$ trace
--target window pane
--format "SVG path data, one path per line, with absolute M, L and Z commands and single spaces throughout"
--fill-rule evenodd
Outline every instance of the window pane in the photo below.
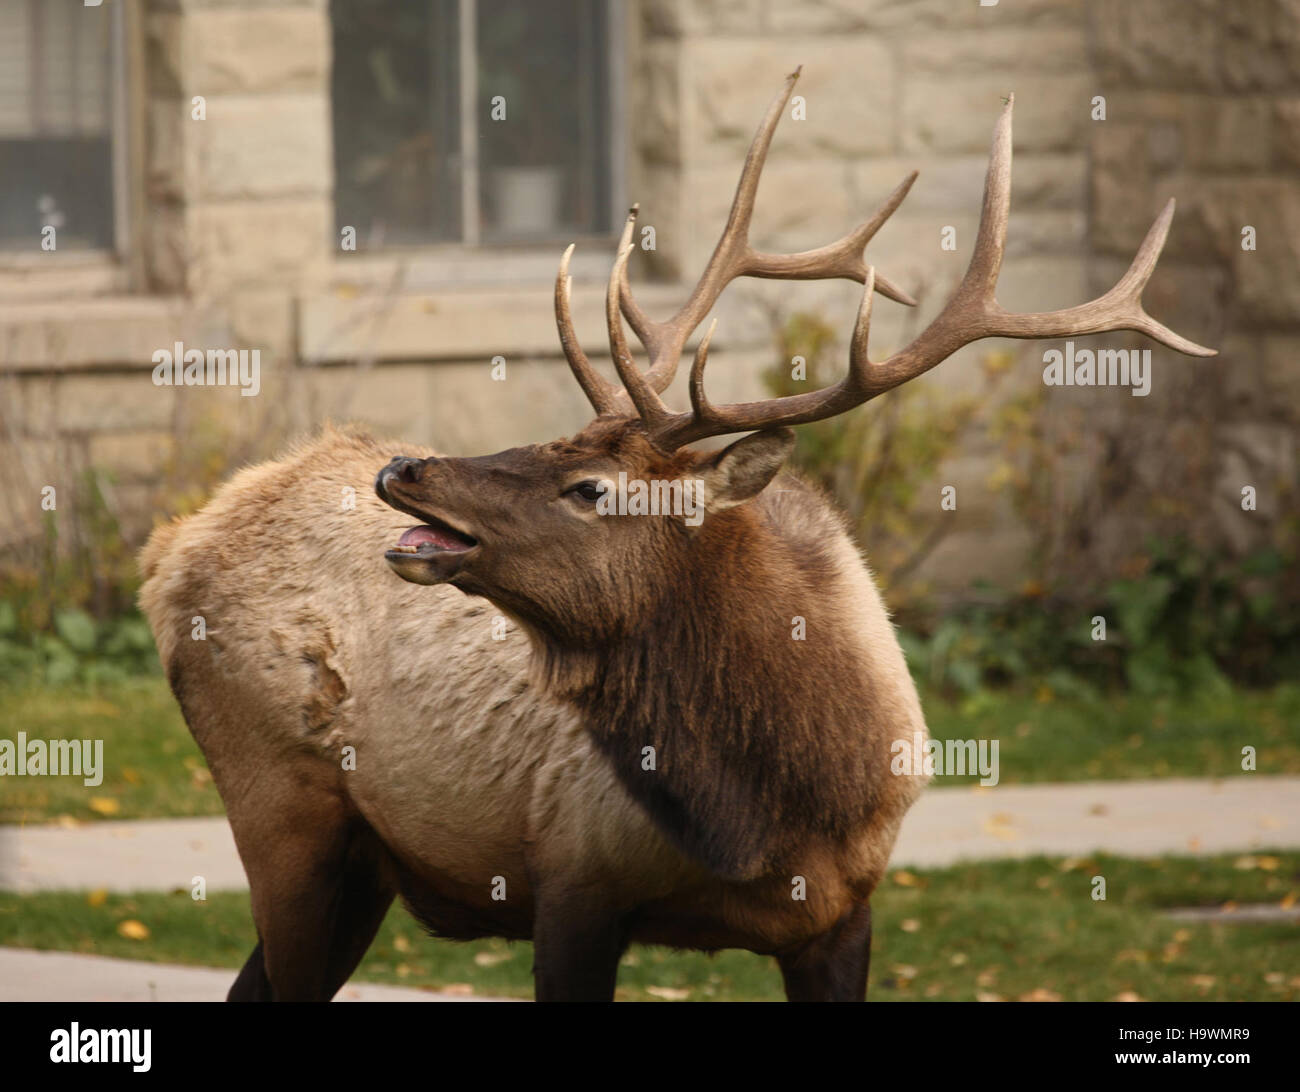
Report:
M 0 248 L 38 250 L 45 225 L 56 227 L 58 249 L 111 248 L 113 240 L 112 151 L 111 143 L 112 7 L 86 7 L 82 0 L 0 0 Z
M 578 0 L 572 3 L 521 4 L 510 0 L 477 0 L 477 50 L 481 234 L 484 241 L 542 239 L 608 230 L 610 221 L 608 187 L 609 162 L 605 6 L 603 0 Z M 505 120 L 493 120 L 493 104 L 498 97 L 505 99 Z
M 457 21 L 455 0 L 331 0 L 334 49 L 332 87 L 336 182 L 336 212 L 338 227 L 356 227 L 361 246 L 405 245 L 460 239 L 460 167 L 458 113 Z

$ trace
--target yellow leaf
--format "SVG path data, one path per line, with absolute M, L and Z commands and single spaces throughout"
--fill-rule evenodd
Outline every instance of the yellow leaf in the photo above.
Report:
M 472 985 L 467 983 L 453 983 L 441 987 L 441 992 L 449 995 L 458 996 L 471 996 L 475 993 Z
M 1142 999 L 1135 991 L 1129 990 L 1124 990 L 1113 999 L 1118 1002 L 1140 1002 Z
M 950 964 L 955 967 L 963 965 L 968 962 L 968 956 L 964 953 L 954 953 L 950 958 Z
M 93 811 L 101 815 L 108 816 L 118 814 L 120 810 L 120 804 L 115 798 L 109 797 L 93 797 L 88 802 L 88 807 Z
M 142 778 L 138 771 L 131 767 L 124 767 L 122 771 L 123 778 L 129 783 L 133 785 L 138 785 L 142 783 Z
M 139 940 L 147 940 L 150 935 L 149 929 L 140 921 L 133 919 L 128 919 L 119 923 L 117 927 L 117 933 L 126 939 Z
M 905 870 L 898 870 L 893 875 L 893 879 L 895 883 L 901 886 L 910 887 L 920 886 L 920 880 L 912 873 Z
M 904 932 L 911 933 L 919 932 L 921 926 L 920 922 L 915 919 L 906 919 L 901 922 L 900 927 Z
M 410 951 L 411 947 L 409 940 L 405 936 L 399 935 L 395 937 L 393 944 L 396 950 L 403 953 Z
M 108 896 L 108 891 L 103 888 L 97 888 L 88 893 L 86 899 L 88 905 L 93 908 L 102 907 L 106 903 Z
M 689 999 L 690 994 L 690 989 L 683 989 L 666 987 L 648 986 L 645 991 L 651 995 L 666 1000 L 672 1000 L 677 1001 Z
M 491 967 L 506 962 L 512 958 L 512 953 L 508 952 L 480 951 L 474 957 L 475 964 L 482 967 Z
M 1018 997 L 1020 1002 L 1058 1002 L 1062 1001 L 1062 996 L 1047 988 L 1043 987 L 1038 987 Z

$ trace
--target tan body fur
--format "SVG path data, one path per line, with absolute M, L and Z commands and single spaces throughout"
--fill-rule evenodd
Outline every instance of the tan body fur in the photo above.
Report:
M 632 939 L 706 948 L 742 947 L 765 952 L 790 950 L 823 932 L 869 895 L 883 872 L 903 814 L 921 787 L 921 778 L 887 776 L 869 824 L 841 843 L 809 837 L 789 869 L 742 883 L 718 880 L 671 845 L 620 784 L 573 708 L 545 693 L 530 664 L 534 651 L 518 624 L 494 641 L 495 606 L 448 586 L 420 587 L 394 577 L 381 554 L 411 520 L 373 497 L 367 485 L 388 458 L 413 449 L 329 431 L 284 459 L 243 470 L 199 513 L 158 529 L 143 554 L 142 605 L 153 627 L 164 666 L 221 791 L 254 891 L 254 909 L 264 938 L 274 896 L 258 893 L 295 852 L 308 854 L 318 826 L 362 822 L 376 833 L 384 851 L 384 873 L 433 929 L 451 935 L 531 936 L 534 885 L 596 886 L 635 914 Z M 767 520 L 834 536 L 835 571 L 823 597 L 837 639 L 857 645 L 876 697 L 874 722 L 837 727 L 859 740 L 868 758 L 888 768 L 891 742 L 926 730 L 917 697 L 881 601 L 864 564 L 823 499 L 786 477 L 756 500 Z M 806 879 L 807 901 L 791 899 L 792 875 Z M 191 639 L 196 615 L 205 620 L 207 640 Z M 505 901 L 491 899 L 496 876 L 505 878 Z M 355 747 L 355 769 L 344 769 L 344 747 Z M 356 490 L 355 510 L 344 509 L 345 486 Z

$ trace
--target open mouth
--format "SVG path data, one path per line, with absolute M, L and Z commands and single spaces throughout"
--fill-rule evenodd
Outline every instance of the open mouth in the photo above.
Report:
M 417 555 L 442 552 L 465 552 L 474 548 L 477 544 L 476 540 L 441 521 L 435 519 L 428 523 L 410 528 L 401 535 L 397 543 L 386 552 L 393 554 L 413 554 Z
M 420 515 L 429 522 L 408 529 L 400 537 L 397 543 L 385 551 L 385 559 L 396 574 L 411 583 L 431 585 L 448 582 L 458 575 L 466 561 L 478 547 L 477 540 L 443 521 L 422 513 L 411 513 Z

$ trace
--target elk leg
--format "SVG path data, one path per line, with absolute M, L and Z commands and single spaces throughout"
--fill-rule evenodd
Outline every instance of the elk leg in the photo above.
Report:
M 229 993 L 229 1000 L 329 1000 L 353 973 L 375 935 L 397 892 L 386 855 L 377 837 L 365 823 L 348 813 L 338 797 L 300 786 L 289 815 L 264 812 L 246 824 L 232 814 L 232 824 L 249 879 L 253 914 L 260 939 Z
M 535 996 L 537 1001 L 613 1001 L 619 961 L 628 944 L 627 927 L 621 916 L 609 911 L 577 906 L 570 902 L 552 902 L 539 896 L 534 925 L 534 960 Z
M 266 970 L 263 954 L 263 947 L 259 936 L 258 943 L 238 975 L 227 996 L 228 1002 L 245 1002 L 268 1001 L 273 999 L 271 986 Z
M 795 951 L 778 956 L 788 1001 L 865 1001 L 870 959 L 871 931 L 871 915 L 869 903 L 862 903 L 852 909 L 829 930 Z

